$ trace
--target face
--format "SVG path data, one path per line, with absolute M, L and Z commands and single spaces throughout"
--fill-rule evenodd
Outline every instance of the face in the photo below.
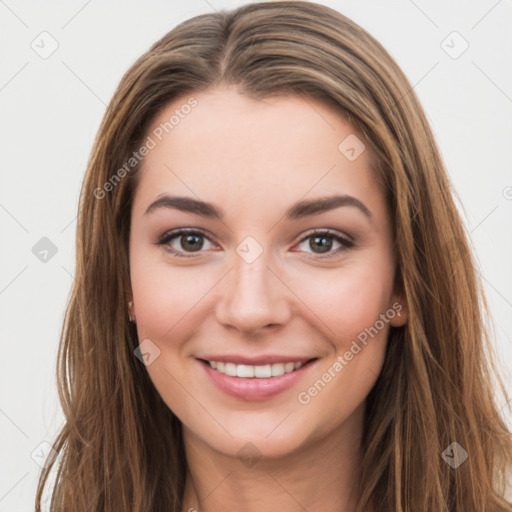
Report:
M 217 452 L 234 456 L 249 441 L 264 455 L 275 457 L 300 451 L 328 437 L 342 434 L 349 428 L 360 429 L 365 399 L 375 382 L 383 362 L 389 328 L 406 322 L 406 309 L 394 289 L 395 265 L 391 224 L 384 197 L 371 168 L 370 146 L 336 111 L 314 100 L 289 95 L 257 102 L 226 87 L 180 97 L 158 114 L 148 134 L 155 143 L 144 159 L 132 209 L 129 255 L 133 311 L 150 378 L 166 404 L 183 422 L 185 435 Z M 178 109 L 172 128 L 161 129 Z

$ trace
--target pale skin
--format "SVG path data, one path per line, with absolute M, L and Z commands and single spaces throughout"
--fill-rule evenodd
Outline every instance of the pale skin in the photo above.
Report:
M 156 389 L 182 423 L 188 466 L 183 512 L 194 509 L 204 512 L 231 510 L 297 512 L 354 512 L 358 496 L 354 489 L 360 474 L 362 455 L 360 446 L 365 400 L 382 367 L 389 328 L 407 322 L 407 308 L 394 286 L 396 270 L 391 223 L 384 196 L 372 170 L 369 146 L 352 162 L 337 147 L 348 135 L 356 133 L 352 126 L 331 108 L 315 100 L 293 95 L 256 101 L 224 86 L 201 93 L 189 94 L 176 99 L 157 115 L 149 132 L 163 122 L 192 95 L 199 103 L 144 159 L 132 209 L 129 256 L 131 285 L 129 292 L 140 341 L 150 339 L 161 353 L 147 368 Z M 247 400 L 227 395 L 211 383 L 199 358 L 205 354 L 285 354 L 318 359 L 291 388 L 265 400 Z M 149 213 L 144 213 L 163 193 L 212 203 L 224 212 L 222 220 L 168 207 L 156 207 Z M 351 196 L 363 204 L 367 211 L 353 203 L 290 220 L 284 214 L 295 202 L 334 196 Z M 350 349 L 352 342 L 398 302 L 402 307 L 339 371 L 333 373 L 333 363 Z M 262 253 L 249 264 L 236 250 L 249 235 L 261 246 Z M 327 230 L 352 242 L 350 248 L 327 234 L 328 252 L 322 252 L 312 232 Z M 196 239 L 178 235 L 161 245 L 156 244 L 167 232 L 194 227 Z M 331 381 L 314 396 L 306 392 L 331 367 Z M 252 462 L 239 456 L 249 448 L 257 452 Z M 306 404 L 297 400 L 301 391 L 311 398 Z M 181 259 L 165 248 L 187 255 Z

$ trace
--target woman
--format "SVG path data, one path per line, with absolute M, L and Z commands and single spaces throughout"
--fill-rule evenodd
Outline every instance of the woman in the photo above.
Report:
M 495 375 L 481 313 L 483 301 L 466 237 L 432 133 L 410 83 L 383 47 L 355 23 L 327 7 L 307 2 L 262 2 L 231 11 L 198 16 L 177 26 L 142 56 L 124 76 L 106 112 L 95 143 L 82 188 L 77 237 L 77 272 L 59 352 L 59 389 L 66 422 L 54 446 L 60 458 L 51 511 L 247 510 L 499 512 L 512 510 L 504 495 L 506 474 L 512 458 L 511 436 L 496 407 L 492 380 Z M 38 510 L 51 465 L 42 473 L 37 498 Z

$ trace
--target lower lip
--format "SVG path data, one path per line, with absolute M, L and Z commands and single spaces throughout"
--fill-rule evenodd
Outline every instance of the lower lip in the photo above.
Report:
M 293 387 L 316 362 L 316 360 L 312 360 L 301 366 L 298 370 L 275 377 L 265 378 L 243 378 L 230 376 L 213 369 L 207 362 L 199 361 L 212 381 L 218 389 L 231 396 L 242 399 L 249 400 L 263 400 L 277 395 Z

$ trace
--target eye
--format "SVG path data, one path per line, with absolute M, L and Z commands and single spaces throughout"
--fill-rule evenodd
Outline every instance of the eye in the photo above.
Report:
M 199 231 L 191 229 L 182 229 L 164 234 L 156 243 L 158 245 L 163 247 L 177 257 L 193 257 L 194 253 L 201 252 L 204 246 L 204 241 L 206 240 L 211 244 L 205 234 Z M 186 255 L 187 251 L 190 255 Z
M 205 234 L 198 230 L 189 228 L 190 229 L 181 229 L 165 233 L 155 244 L 163 247 L 177 257 L 194 257 L 196 253 L 200 253 L 204 246 L 206 240 L 210 246 L 205 249 L 214 247 L 212 243 Z M 309 241 L 308 247 L 317 255 L 321 258 L 329 258 L 337 256 L 342 252 L 354 246 L 354 242 L 348 238 L 329 230 L 316 230 L 309 234 L 300 241 L 299 245 Z M 337 243 L 339 246 L 335 251 L 332 247 Z
M 337 256 L 342 252 L 353 247 L 355 242 L 347 238 L 329 230 L 318 230 L 311 233 L 301 240 L 300 244 L 303 244 L 309 240 L 308 247 L 316 254 L 320 256 L 320 258 L 328 258 Z M 340 245 L 337 250 L 333 250 L 333 245 L 336 243 Z

